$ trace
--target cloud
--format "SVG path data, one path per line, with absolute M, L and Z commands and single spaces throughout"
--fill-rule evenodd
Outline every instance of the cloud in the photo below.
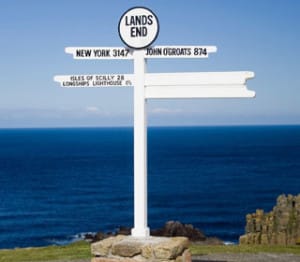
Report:
M 159 108 L 154 108 L 149 111 L 150 114 L 157 115 L 167 115 L 178 114 L 184 112 L 180 109 L 173 109 L 165 108 L 157 107 Z
M 87 112 L 95 113 L 99 113 L 100 111 L 100 109 L 98 107 L 94 106 L 87 106 L 85 110 Z
M 84 110 L 84 114 L 91 115 L 100 115 L 106 117 L 104 116 L 109 116 L 110 114 L 110 113 L 104 110 L 103 109 L 96 106 L 86 106 Z
M 56 108 L 17 108 L 13 109 L 9 108 L 0 108 L 0 128 L 30 127 L 63 127 L 86 126 L 130 126 L 133 122 L 131 114 L 114 114 L 103 110 L 99 107 L 93 106 L 85 106 L 87 107 L 69 108 L 64 107 Z

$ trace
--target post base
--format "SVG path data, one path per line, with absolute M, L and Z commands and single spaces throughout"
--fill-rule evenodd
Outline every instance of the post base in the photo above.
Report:
M 149 237 L 150 235 L 150 230 L 147 226 L 146 228 L 133 228 L 131 231 L 131 236 L 136 237 Z
M 91 246 L 92 255 L 93 257 L 91 262 L 176 262 L 191 262 L 191 255 L 189 249 L 189 242 L 187 238 L 183 237 L 175 237 L 171 238 L 161 237 L 136 237 L 119 235 L 114 237 L 110 237 L 101 241 L 93 243 Z

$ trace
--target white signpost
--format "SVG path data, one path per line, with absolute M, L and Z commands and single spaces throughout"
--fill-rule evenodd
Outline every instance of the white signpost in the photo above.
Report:
M 71 75 L 55 76 L 54 80 L 60 83 L 62 87 L 72 88 L 83 87 L 121 87 L 134 86 L 134 227 L 132 230 L 132 236 L 139 237 L 145 237 L 149 236 L 149 231 L 147 219 L 147 128 L 146 105 L 148 99 L 215 98 L 250 98 L 255 97 L 255 92 L 247 89 L 246 85 L 246 81 L 254 77 L 254 73 L 249 71 L 233 72 L 204 72 L 182 73 L 147 73 L 147 59 L 152 58 L 207 58 L 209 54 L 217 51 L 216 46 L 156 46 L 150 47 L 157 37 L 159 29 L 158 19 L 152 11 L 146 8 L 139 7 L 130 9 L 124 13 L 119 22 L 119 32 L 121 39 L 128 47 L 69 47 L 65 49 L 66 53 L 72 54 L 74 59 L 132 59 L 134 64 L 134 74 L 128 74 Z

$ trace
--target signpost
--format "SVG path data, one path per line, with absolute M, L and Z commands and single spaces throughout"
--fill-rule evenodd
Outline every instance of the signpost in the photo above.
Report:
M 159 29 L 159 25 L 157 17 L 151 10 L 141 7 L 136 7 L 128 10 L 122 16 L 119 23 L 119 32 L 121 40 L 129 47 L 69 47 L 65 49 L 66 53 L 72 54 L 74 59 L 132 59 L 134 66 L 134 74 L 128 74 L 71 75 L 55 76 L 54 80 L 60 83 L 62 87 L 72 88 L 83 87 L 121 87 L 134 86 L 134 227 L 132 230 L 132 236 L 139 237 L 145 237 L 149 236 L 149 231 L 147 219 L 147 126 L 146 107 L 148 99 L 215 98 L 250 98 L 255 97 L 255 92 L 247 89 L 246 85 L 246 81 L 254 77 L 254 73 L 249 71 L 233 72 L 204 72 L 182 73 L 147 73 L 147 59 L 154 58 L 208 58 L 209 53 L 217 52 L 216 46 L 149 46 L 154 42 L 158 35 Z

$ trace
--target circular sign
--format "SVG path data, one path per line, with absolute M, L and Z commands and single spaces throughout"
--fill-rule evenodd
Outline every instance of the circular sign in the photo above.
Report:
M 159 31 L 159 24 L 158 20 L 156 16 L 150 9 L 143 7 L 135 7 L 128 10 L 124 13 L 120 19 L 118 28 L 120 37 L 121 39 L 128 47 L 136 49 L 142 49 L 147 47 L 153 43 L 156 39 L 158 35 Z

